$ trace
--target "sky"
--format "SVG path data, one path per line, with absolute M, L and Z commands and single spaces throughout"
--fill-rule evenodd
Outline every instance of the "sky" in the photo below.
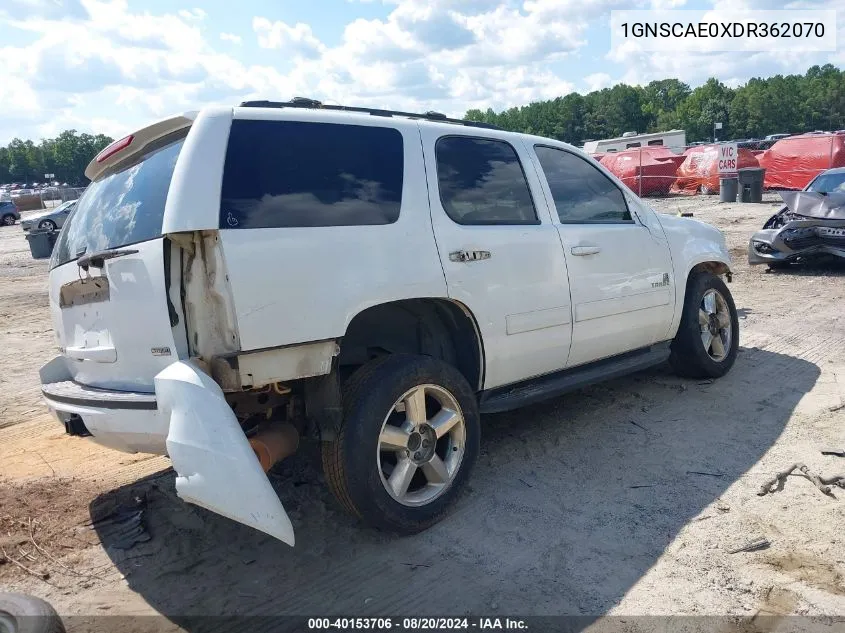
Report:
M 811 64 L 845 65 L 845 10 L 838 17 L 838 51 L 810 53 L 651 53 L 627 49 L 624 54 L 610 48 L 610 11 L 614 9 L 731 9 L 837 8 L 839 0 L 139 0 L 0 0 L 0 145 L 15 137 L 37 140 L 70 129 L 119 137 L 158 119 L 211 104 L 234 104 L 249 98 L 284 100 L 300 95 L 331 103 L 417 111 L 433 110 L 460 117 L 470 108 L 499 110 L 576 91 L 584 93 L 618 83 L 641 84 L 674 76 L 696 87 L 712 75 L 733 87 L 755 76 L 804 72 Z

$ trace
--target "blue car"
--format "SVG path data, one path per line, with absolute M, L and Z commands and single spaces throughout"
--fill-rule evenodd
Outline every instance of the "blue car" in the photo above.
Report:
M 18 211 L 16 206 L 10 201 L 0 201 L 0 225 L 10 226 L 15 224 L 16 221 L 20 220 L 20 214 Z

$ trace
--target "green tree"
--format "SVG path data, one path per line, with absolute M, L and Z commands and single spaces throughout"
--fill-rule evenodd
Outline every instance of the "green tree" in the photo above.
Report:
M 538 134 L 579 144 L 585 140 L 614 137 L 628 131 L 639 132 L 684 129 L 690 142 L 710 139 L 713 134 L 713 124 L 720 121 L 724 128 L 717 134 L 720 139 L 754 137 L 780 132 L 805 132 L 817 129 L 832 130 L 845 129 L 845 72 L 829 64 L 811 67 L 804 75 L 778 75 L 768 78 L 752 78 L 744 85 L 732 89 L 713 78 L 693 90 L 686 84 L 676 79 L 664 79 L 651 82 L 643 87 L 621 84 L 584 95 L 572 93 L 547 101 L 537 102 L 496 113 L 492 109 L 468 111 L 467 117 L 511 130 Z
M 10 167 L 9 152 L 6 147 L 0 147 L 0 183 L 9 183 L 12 179 Z
M 37 145 L 31 140 L 14 139 L 5 147 L 0 147 L 0 183 L 17 182 L 42 182 L 45 173 L 55 174 L 55 180 L 83 186 L 87 181 L 84 175 L 85 168 L 98 152 L 111 143 L 112 139 L 104 135 L 79 134 L 74 130 L 67 130 L 54 139 L 42 139 Z
M 38 171 L 38 166 L 33 142 L 29 140 L 25 141 L 15 138 L 9 144 L 7 148 L 9 160 L 9 169 L 12 177 L 27 182 L 31 182 Z
M 723 129 L 718 134 L 719 138 L 729 138 L 730 133 L 729 108 L 734 92 L 715 78 L 709 78 L 705 84 L 693 90 L 689 96 L 679 105 L 677 112 L 681 125 L 686 130 L 688 141 L 698 141 L 711 139 L 715 122 L 723 123 Z
M 691 94 L 690 86 L 676 79 L 665 79 L 650 82 L 644 89 L 642 106 L 643 114 L 646 118 L 649 131 L 666 130 L 673 128 L 666 127 L 666 123 L 677 123 L 676 119 L 669 118 L 676 110 Z

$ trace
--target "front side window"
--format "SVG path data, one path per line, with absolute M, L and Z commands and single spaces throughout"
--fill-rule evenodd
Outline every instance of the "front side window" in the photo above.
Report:
M 325 123 L 283 121 L 235 120 L 232 124 L 225 162 L 221 194 L 220 227 L 230 229 L 255 228 L 378 225 L 396 222 L 400 212 L 404 165 L 403 140 L 400 131 L 391 128 Z
M 536 153 L 549 185 L 559 218 L 562 223 L 630 223 L 632 219 L 622 192 L 611 180 L 596 167 L 583 158 L 563 150 L 542 146 L 535 146 Z
M 439 138 L 435 148 L 438 181 L 442 206 L 450 218 L 457 223 L 466 225 L 539 224 L 526 178 L 517 154 L 511 145 L 502 141 L 459 136 Z

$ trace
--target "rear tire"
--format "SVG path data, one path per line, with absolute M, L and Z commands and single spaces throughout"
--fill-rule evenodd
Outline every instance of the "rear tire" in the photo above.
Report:
M 11 226 L 15 224 L 16 220 L 15 216 L 10 214 L 9 214 L 2 216 L 2 224 L 6 226 Z
M 730 292 L 720 277 L 708 272 L 692 273 L 687 282 L 686 292 L 680 327 L 671 345 L 670 364 L 677 375 L 690 378 L 715 378 L 725 375 L 734 364 L 738 352 L 739 332 L 738 315 Z
M 65 629 L 59 616 L 50 604 L 38 598 L 24 594 L 12 593 L 0 593 L 0 633 L 43 633 L 65 633 Z
M 397 354 L 365 364 L 350 377 L 343 387 L 343 422 L 334 441 L 323 443 L 322 456 L 327 483 L 336 497 L 347 510 L 372 526 L 404 534 L 418 533 L 439 521 L 453 505 L 469 477 L 478 455 L 480 443 L 480 423 L 476 397 L 468 383 L 456 368 L 432 357 L 405 354 Z

